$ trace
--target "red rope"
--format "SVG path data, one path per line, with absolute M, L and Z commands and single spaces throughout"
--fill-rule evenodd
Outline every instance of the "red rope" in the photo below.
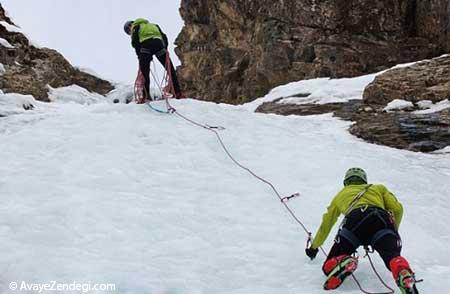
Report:
M 138 73 L 135 81 L 134 88 L 134 99 L 137 104 L 141 104 L 145 103 L 145 98 L 146 100 L 145 94 L 149 94 L 144 92 L 146 92 L 144 84 L 145 84 L 145 80 L 143 75 L 139 68 Z
M 166 80 L 165 80 L 167 91 L 169 95 L 166 96 L 168 96 L 171 94 L 173 98 L 176 95 L 173 82 L 172 71 L 172 65 L 169 53 L 167 50 L 166 52 L 165 70 L 166 74 Z
M 162 97 L 166 100 L 168 110 L 170 110 L 167 99 L 173 97 L 176 95 L 173 83 L 172 70 L 172 65 L 169 53 L 170 52 L 166 51 L 165 68 L 165 72 L 161 81 L 161 84 L 159 84 L 156 78 L 153 74 L 153 72 L 151 72 L 155 81 L 161 92 Z M 134 96 L 136 104 L 141 104 L 145 103 L 145 100 L 150 98 L 150 93 L 146 93 L 145 82 L 144 76 L 143 75 L 139 68 L 138 73 L 135 81 L 134 88 Z
M 205 124 L 199 123 L 181 114 L 174 108 L 169 104 L 168 100 L 166 100 L 170 111 L 171 109 L 171 113 L 175 113 L 177 116 L 194 125 L 210 131 L 214 133 L 222 148 L 229 158 L 238 166 L 242 169 L 245 170 L 254 177 L 260 181 L 268 185 L 273 191 L 279 199 L 293 219 L 301 226 L 308 236 L 308 243 L 311 239 L 311 233 L 288 205 L 286 200 L 294 197 L 294 195 L 287 197 L 283 198 L 273 184 L 269 181 L 259 176 L 255 173 L 249 168 L 245 166 L 235 159 L 224 143 L 216 127 L 212 127 Z M 381 282 L 390 292 L 369 292 L 363 289 L 360 283 L 354 274 L 352 274 L 352 278 L 359 288 L 362 293 L 369 294 L 393 294 L 396 292 L 386 284 L 381 277 L 375 268 L 371 259 L 369 255 L 369 260 L 373 270 L 378 278 Z M 327 256 L 326 252 L 321 246 L 320 249 L 325 256 Z

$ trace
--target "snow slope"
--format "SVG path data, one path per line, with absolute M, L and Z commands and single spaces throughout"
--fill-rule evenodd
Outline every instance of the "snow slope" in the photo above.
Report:
M 116 283 L 116 293 L 138 294 L 145 293 L 185 294 L 214 293 L 226 294 L 323 293 L 322 256 L 311 263 L 304 255 L 305 234 L 283 209 L 270 189 L 235 166 L 223 153 L 213 134 L 189 124 L 175 116 L 157 113 L 142 105 L 101 103 L 92 99 L 88 105 L 56 100 L 53 104 L 38 104 L 35 111 L 0 118 L 0 293 L 18 293 L 7 289 L 10 281 L 46 282 L 50 281 L 71 282 Z M 365 143 L 346 132 L 349 124 L 326 115 L 302 117 L 255 114 L 246 108 L 187 100 L 173 102 L 178 111 L 198 121 L 226 127 L 220 134 L 236 158 L 262 176 L 272 181 L 284 195 L 301 192 L 302 197 L 291 200 L 290 205 L 310 230 L 315 231 L 330 200 L 342 186 L 342 178 L 347 167 L 360 166 L 367 170 L 371 181 L 386 184 L 404 204 L 405 214 L 401 229 L 405 254 L 424 283 L 419 286 L 423 293 L 440 293 L 450 287 L 450 258 L 448 251 L 450 232 L 447 222 L 450 209 L 448 199 L 450 188 L 450 155 L 413 153 Z M 365 289 L 375 291 L 384 290 L 371 271 L 367 260 L 362 259 L 357 274 Z M 360 293 L 355 284 L 349 280 L 336 293 Z M 379 257 L 374 258 L 383 277 L 394 287 L 389 271 L 385 270 Z M 329 248 L 334 238 L 330 235 L 325 247 Z

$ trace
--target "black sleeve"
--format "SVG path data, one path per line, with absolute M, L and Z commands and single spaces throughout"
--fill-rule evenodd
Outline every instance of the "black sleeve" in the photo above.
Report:
M 167 35 L 163 32 L 159 26 L 160 25 L 156 25 L 160 32 L 162 36 L 164 44 L 164 46 L 167 50 L 168 44 L 168 40 Z
M 139 54 L 141 45 L 139 39 L 139 26 L 137 26 L 133 29 L 132 36 L 132 45 L 135 50 L 137 55 Z

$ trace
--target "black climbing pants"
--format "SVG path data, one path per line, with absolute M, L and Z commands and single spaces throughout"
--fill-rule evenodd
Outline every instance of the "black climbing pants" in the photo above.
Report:
M 154 55 L 165 68 L 166 64 L 167 52 L 162 40 L 158 39 L 148 39 L 142 43 L 138 53 L 139 63 L 140 70 L 144 77 L 145 81 L 145 92 L 144 94 L 146 98 L 150 98 L 150 66 Z M 175 93 L 173 93 L 177 96 L 181 94 L 180 86 L 177 77 L 175 69 L 171 61 L 170 62 L 170 67 L 171 75 Z
M 327 260 L 334 257 L 342 255 L 350 255 L 354 253 L 359 246 L 366 246 L 370 245 L 380 255 L 389 271 L 390 269 L 389 264 L 392 258 L 400 256 L 402 247 L 400 237 L 395 227 L 393 218 L 386 210 L 376 207 L 367 207 L 355 208 L 346 216 L 336 237 L 335 242 L 328 255 Z

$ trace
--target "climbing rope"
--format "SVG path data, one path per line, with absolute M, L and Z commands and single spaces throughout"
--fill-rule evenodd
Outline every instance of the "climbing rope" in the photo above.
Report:
M 157 75 L 156 65 L 154 63 L 154 70 L 150 71 L 152 77 L 160 92 L 162 97 L 165 101 L 167 110 L 162 110 L 157 108 L 150 103 L 154 101 L 157 101 L 156 97 L 152 97 L 151 93 L 147 93 L 145 86 L 145 80 L 143 74 L 139 69 L 138 72 L 137 77 L 135 81 L 134 88 L 134 99 L 137 104 L 142 104 L 146 103 L 149 108 L 156 112 L 163 113 L 170 113 L 170 107 L 168 104 L 168 98 L 164 91 L 164 80 L 160 82 Z
M 145 95 L 146 92 L 144 84 L 145 84 L 145 80 L 143 75 L 139 68 L 138 71 L 134 86 L 134 99 L 137 104 L 141 104 L 144 103 L 146 98 Z
M 167 52 L 166 61 L 166 73 L 161 84 L 159 84 L 155 75 L 152 71 L 152 75 L 161 92 L 166 103 L 167 109 L 166 113 L 175 114 L 180 118 L 193 125 L 204 129 L 213 133 L 216 137 L 222 149 L 232 162 L 240 168 L 248 172 L 252 176 L 263 183 L 270 187 L 281 203 L 297 224 L 300 225 L 307 235 L 307 242 L 306 246 L 308 247 L 312 238 L 312 233 L 307 228 L 301 220 L 288 205 L 288 201 L 296 197 L 301 197 L 300 193 L 296 193 L 288 196 L 283 197 L 281 193 L 277 189 L 273 183 L 258 175 L 252 170 L 238 161 L 231 153 L 220 135 L 219 131 L 226 129 L 220 126 L 211 126 L 207 124 L 200 123 L 178 112 L 169 102 L 170 95 L 166 94 L 174 91 L 171 74 L 170 59 L 169 55 Z M 382 278 L 376 269 L 374 264 L 369 254 L 370 252 L 366 247 L 366 255 L 363 257 L 368 257 L 372 269 L 380 281 L 389 291 L 387 292 L 370 292 L 364 289 L 359 281 L 354 274 L 351 275 L 354 281 L 362 293 L 367 294 L 394 294 L 395 292 Z M 327 254 L 323 247 L 319 248 L 326 258 Z M 161 111 L 154 108 L 148 103 L 147 103 L 152 110 Z M 164 87 L 164 82 L 167 85 Z M 169 91 L 164 91 L 168 89 Z
M 219 143 L 226 154 L 236 165 L 247 172 L 258 180 L 268 185 L 279 199 L 282 204 L 295 221 L 297 223 L 301 226 L 306 233 L 308 237 L 308 242 L 310 242 L 312 234 L 306 227 L 300 219 L 289 206 L 287 203 L 290 199 L 300 196 L 300 194 L 296 193 L 286 197 L 283 197 L 276 188 L 271 182 L 259 176 L 250 169 L 242 164 L 237 160 L 233 156 L 226 146 L 217 129 L 204 124 L 199 123 L 181 114 L 174 108 L 170 107 L 177 116 L 190 123 L 194 125 L 202 128 L 214 133 Z M 362 293 L 369 294 L 394 294 L 395 292 L 392 288 L 387 285 L 381 277 L 375 267 L 372 260 L 368 254 L 367 256 L 369 260 L 372 268 L 380 282 L 390 291 L 386 292 L 370 292 L 365 290 L 361 285 L 359 281 L 353 273 L 352 278 L 359 288 Z M 320 249 L 326 258 L 327 255 L 326 252 L 321 246 Z

